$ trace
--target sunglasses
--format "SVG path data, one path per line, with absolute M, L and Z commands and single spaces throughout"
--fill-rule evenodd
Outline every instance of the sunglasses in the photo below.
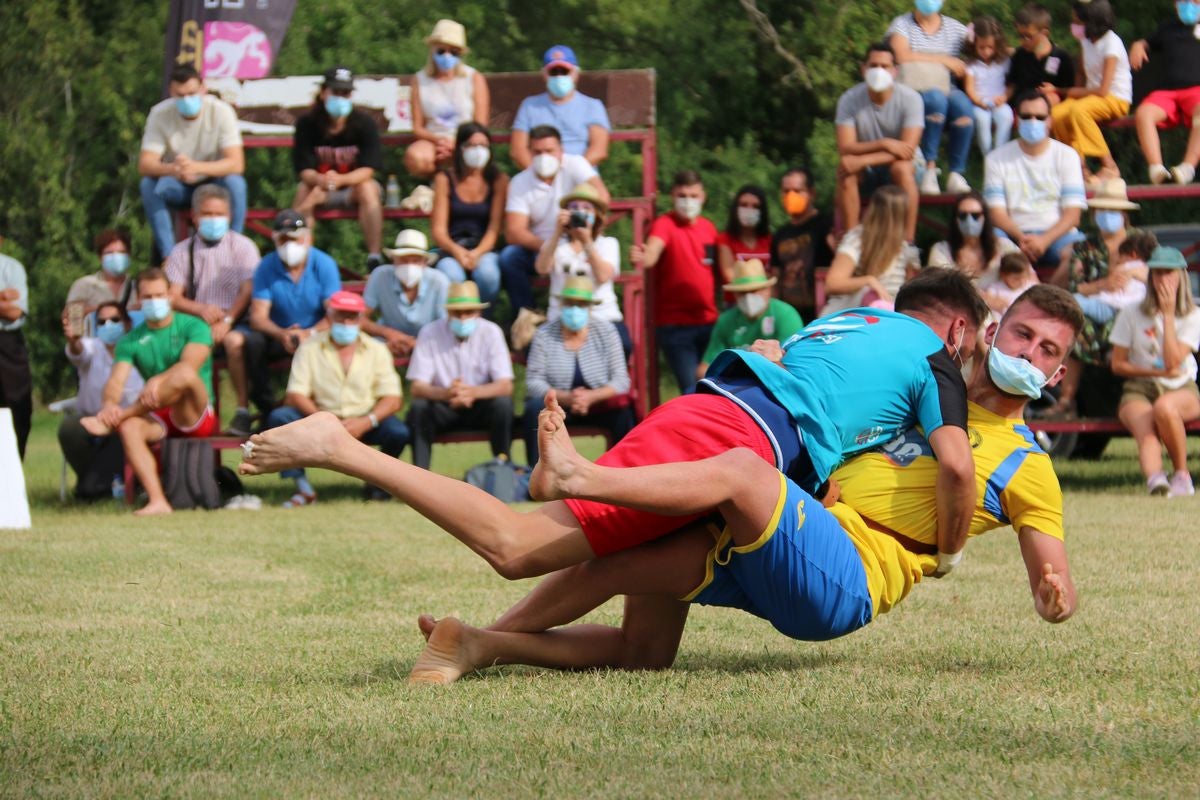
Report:
M 441 47 L 435 49 L 435 54 L 443 56 L 448 55 L 457 56 L 461 55 L 461 51 L 456 49 Z
M 101 318 L 97 318 L 96 323 L 98 325 L 102 325 L 109 322 L 115 322 L 120 323 L 121 321 L 120 317 L 113 316 L 111 317 Z
M 960 211 L 957 215 L 958 219 L 964 221 L 968 219 L 979 220 L 983 218 L 983 212 Z
M 556 67 L 548 70 L 547 74 L 551 76 L 561 76 L 570 74 L 570 70 L 566 68 L 562 67 Z
M 330 92 L 332 95 L 344 98 L 349 98 L 353 93 L 353 89 L 330 89 Z
M 1049 115 L 1043 115 L 1022 113 L 1018 115 L 1020 120 L 1034 120 L 1045 121 L 1049 119 Z

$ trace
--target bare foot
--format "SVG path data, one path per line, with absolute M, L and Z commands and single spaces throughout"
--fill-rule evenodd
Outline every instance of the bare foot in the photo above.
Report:
M 423 614 L 418 616 L 418 627 L 427 642 L 438 622 L 436 618 L 428 614 Z
M 142 508 L 134 512 L 134 516 L 148 516 L 169 514 L 173 513 L 173 508 L 169 503 L 164 500 L 162 501 L 152 501 Z
M 113 429 L 109 426 L 101 421 L 97 416 L 88 416 L 80 419 L 80 424 L 90 435 L 98 437 L 104 437 L 110 435 Z
M 239 466 L 239 472 L 252 475 L 276 472 L 293 467 L 326 467 L 341 442 L 353 439 L 336 416 L 327 412 L 319 412 L 298 421 L 254 435 L 248 440 L 252 446 L 244 450 L 243 460 Z
M 459 679 L 464 674 L 473 670 L 475 666 L 468 653 L 473 630 L 454 617 L 448 617 L 436 622 L 425 649 L 415 663 L 409 675 L 409 684 L 449 684 Z
M 590 462 L 580 456 L 574 447 L 565 424 L 565 415 L 551 390 L 546 397 L 546 408 L 539 414 L 538 427 L 539 460 L 531 475 L 529 487 L 530 496 L 537 500 L 547 501 L 574 496 L 572 478 L 577 477 Z

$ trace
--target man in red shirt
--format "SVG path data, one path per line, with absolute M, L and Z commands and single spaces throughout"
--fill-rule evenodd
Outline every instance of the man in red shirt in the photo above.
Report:
M 655 285 L 654 318 L 657 340 L 677 381 L 681 393 L 689 393 L 695 388 L 697 367 L 706 348 L 717 313 L 715 302 L 716 284 L 713 268 L 717 233 L 714 224 L 699 215 L 706 196 L 699 173 L 685 169 L 674 176 L 671 191 L 673 210 L 654 221 L 645 247 L 634 246 L 631 251 L 631 260 L 653 270 Z

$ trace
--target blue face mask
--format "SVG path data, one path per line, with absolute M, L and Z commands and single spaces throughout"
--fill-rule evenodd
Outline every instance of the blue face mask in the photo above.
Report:
M 1035 399 L 1039 398 L 1048 379 L 1035 365 L 1025 359 L 1004 354 L 993 344 L 989 352 L 987 364 L 989 374 L 993 382 L 1001 392 L 1010 395 Z
M 924 15 L 930 15 L 938 13 L 942 6 L 942 0 L 915 0 L 915 7 L 918 12 Z
M 1030 144 L 1038 144 L 1045 140 L 1047 136 L 1047 122 L 1044 120 L 1030 119 L 1021 119 L 1018 124 L 1018 134 L 1023 141 Z
M 984 225 L 984 220 L 982 216 L 976 217 L 969 216 L 964 218 L 960 217 L 956 220 L 959 229 L 963 236 L 973 238 L 981 236 Z
M 123 275 L 128 269 L 130 261 L 129 255 L 124 252 L 114 252 L 105 254 L 101 258 L 101 265 L 103 270 L 110 275 L 117 276 Z
M 1097 210 L 1095 213 L 1095 222 L 1100 231 L 1105 234 L 1112 234 L 1124 229 L 1125 225 L 1124 216 L 1120 211 L 1112 210 Z
M 186 118 L 193 118 L 199 115 L 202 104 L 202 98 L 199 94 L 179 97 L 175 98 L 175 105 L 179 113 Z
M 1176 4 L 1177 13 L 1180 21 L 1186 25 L 1195 25 L 1200 19 L 1200 3 L 1192 2 L 1182 2 Z
M 142 300 L 141 309 L 146 319 L 153 322 L 165 320 L 171 314 L 171 306 L 168 298 L 154 298 Z
M 478 316 L 465 319 L 457 318 L 451 318 L 449 322 L 451 332 L 458 338 L 463 339 L 469 338 L 476 329 L 478 322 Z
M 96 328 L 97 337 L 106 345 L 115 345 L 120 338 L 124 335 L 125 331 L 123 324 L 119 321 L 108 320 L 102 323 Z
M 550 95 L 556 99 L 560 99 L 565 97 L 571 93 L 575 87 L 573 79 L 570 75 L 556 75 L 548 78 L 547 83 L 547 89 Z
M 201 217 L 197 226 L 199 235 L 205 240 L 209 242 L 216 242 L 222 239 L 229 230 L 230 222 L 229 217 Z
M 589 309 L 579 306 L 567 306 L 562 309 L 561 320 L 564 327 L 571 331 L 579 331 L 586 327 L 589 319 Z
M 432 56 L 433 62 L 438 69 L 443 72 L 448 72 L 454 69 L 460 62 L 460 58 L 450 53 L 443 54 L 439 54 L 435 52 Z
M 335 95 L 331 95 L 325 102 L 325 108 L 331 117 L 336 119 L 348 116 L 353 108 L 353 104 L 349 98 L 342 97 Z
M 345 323 L 335 323 L 331 325 L 330 331 L 332 340 L 339 346 L 346 346 L 356 341 L 359 335 L 360 327 L 358 324 Z

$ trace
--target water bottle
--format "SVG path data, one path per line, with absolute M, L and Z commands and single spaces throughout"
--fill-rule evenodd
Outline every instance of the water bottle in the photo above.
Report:
M 111 489 L 112 497 L 116 500 L 120 501 L 124 499 L 125 495 L 125 485 L 122 476 L 114 476 Z
M 395 174 L 389 174 L 387 179 L 385 195 L 386 193 L 385 205 L 389 208 L 398 208 L 400 204 L 400 188 L 397 180 Z

